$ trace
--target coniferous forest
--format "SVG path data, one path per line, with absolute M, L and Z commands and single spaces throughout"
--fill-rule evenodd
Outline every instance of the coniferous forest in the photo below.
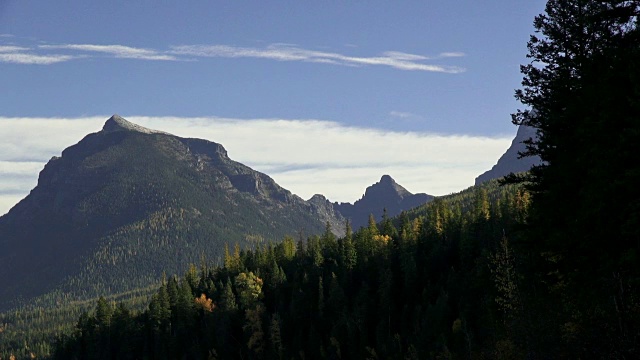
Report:
M 101 297 L 74 320 L 75 326 L 57 335 L 44 351 L 57 359 L 573 359 L 640 359 L 640 168 L 638 164 L 640 128 L 640 0 L 549 0 L 544 13 L 534 19 L 535 32 L 528 44 L 530 63 L 520 67 L 525 78 L 515 97 L 527 108 L 512 115 L 514 124 L 536 127 L 539 137 L 529 140 L 526 155 L 540 156 L 541 162 L 530 170 L 447 196 L 397 216 L 355 230 L 345 223 L 345 237 L 336 237 L 328 224 L 325 233 L 308 237 L 300 235 L 244 248 L 228 242 L 221 265 L 197 264 L 180 277 L 168 273 L 143 306 Z
M 166 278 L 144 312 L 133 313 L 121 303 L 116 305 L 100 298 L 93 312 L 81 315 L 73 335 L 59 339 L 54 352 L 56 358 L 134 359 L 147 357 L 156 359 L 203 358 L 319 359 L 324 358 L 409 358 L 492 357 L 505 354 L 519 356 L 517 344 L 510 334 L 520 302 L 515 259 L 511 252 L 511 238 L 505 230 L 523 222 L 527 210 L 528 194 L 518 187 L 499 188 L 494 184 L 430 203 L 412 218 L 405 214 L 396 219 L 387 218 L 377 225 L 374 221 L 354 233 L 347 224 L 346 237 L 337 239 L 329 229 L 321 236 L 312 236 L 305 241 L 286 238 L 278 244 L 266 244 L 255 250 L 227 249 L 222 268 L 193 267 L 180 279 L 173 277 Z

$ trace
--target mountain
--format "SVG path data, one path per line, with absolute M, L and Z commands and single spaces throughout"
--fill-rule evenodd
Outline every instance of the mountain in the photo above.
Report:
M 528 139 L 537 137 L 536 129 L 528 126 L 519 126 L 517 133 L 510 146 L 505 153 L 501 156 L 496 164 L 491 169 L 480 175 L 475 180 L 475 184 L 478 185 L 489 180 L 503 177 L 508 174 L 528 171 L 532 166 L 540 163 L 539 157 L 529 157 L 519 158 L 518 153 L 526 151 L 525 144 L 522 142 Z
M 344 220 L 321 203 L 307 202 L 278 185 L 268 176 L 230 159 L 222 145 L 205 140 L 179 137 L 166 133 L 145 128 L 114 115 L 106 121 L 101 131 L 88 135 L 77 144 L 64 150 L 61 157 L 53 157 L 40 173 L 37 186 L 4 216 L 0 217 L 0 309 L 17 300 L 24 301 L 51 291 L 76 297 L 84 297 L 123 291 L 147 285 L 158 280 L 163 271 L 169 274 L 184 272 L 186 263 L 199 263 L 202 257 L 212 260 L 221 258 L 225 243 L 249 247 L 263 240 L 280 240 L 283 236 L 303 231 L 308 234 L 321 233 L 327 221 L 337 225 Z
M 318 218 L 325 223 L 329 222 L 332 228 L 332 232 L 339 236 L 343 236 L 345 232 L 345 225 L 346 219 L 340 212 L 336 210 L 333 204 L 324 196 L 320 194 L 316 194 L 307 201 L 311 206 Z
M 398 215 L 404 210 L 408 210 L 426 203 L 432 200 L 433 196 L 422 193 L 416 194 L 412 194 L 403 187 L 395 182 L 389 175 L 383 175 L 380 181 L 368 187 L 365 192 L 362 198 L 358 200 L 353 204 L 349 203 L 334 203 L 332 207 L 344 217 L 350 219 L 352 225 L 354 229 L 367 225 L 370 214 L 372 214 L 376 217 L 377 221 L 381 219 L 384 209 L 387 209 L 387 216 L 392 217 Z

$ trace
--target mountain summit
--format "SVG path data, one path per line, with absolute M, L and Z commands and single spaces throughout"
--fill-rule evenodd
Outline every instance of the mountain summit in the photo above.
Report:
M 256 246 L 261 241 L 282 239 L 284 235 L 297 233 L 303 229 L 307 234 L 322 233 L 328 220 L 339 230 L 343 219 L 320 203 L 309 203 L 280 186 L 268 176 L 230 159 L 222 145 L 205 140 L 180 137 L 138 126 L 115 114 L 106 121 L 102 130 L 88 135 L 78 143 L 64 150 L 61 157 L 53 157 L 40 173 L 37 186 L 4 216 L 0 217 L 0 309 L 8 305 L 12 299 L 27 299 L 52 291 L 77 297 L 85 297 L 128 290 L 148 285 L 158 280 L 164 270 L 167 274 L 182 273 L 188 263 L 199 263 L 203 256 L 210 260 L 219 259 L 227 242 L 232 248 L 236 242 L 243 248 Z
M 113 114 L 105 123 L 103 127 L 102 132 L 106 132 L 127 131 L 134 131 L 147 134 L 158 133 L 168 134 L 163 132 L 146 128 L 128 121 L 117 114 Z
M 505 153 L 501 156 L 496 164 L 491 169 L 480 175 L 475 180 L 475 185 L 478 185 L 489 180 L 503 177 L 511 173 L 516 173 L 530 170 L 533 165 L 540 164 L 540 157 L 531 157 L 519 158 L 519 152 L 524 152 L 526 149 L 526 145 L 522 142 L 534 137 L 534 140 L 537 136 L 535 128 L 524 126 L 519 126 L 517 133 L 510 146 Z
M 386 199 L 391 200 L 397 200 L 401 201 L 405 198 L 413 195 L 403 187 L 395 182 L 395 181 L 391 176 L 387 175 L 383 175 L 380 180 L 380 181 L 367 188 L 364 195 L 363 200 L 368 199 L 365 201 L 371 201 L 371 199 L 379 199 L 384 201 L 386 197 Z
M 382 175 L 380 181 L 368 187 L 367 188 L 362 198 L 358 200 L 353 204 L 349 203 L 334 203 L 334 208 L 346 218 L 350 219 L 354 229 L 367 225 L 369 216 L 373 214 L 377 220 L 380 220 L 385 208 L 389 217 L 395 216 L 406 210 L 419 206 L 433 199 L 433 196 L 422 193 L 417 194 L 413 194 L 400 185 L 389 175 Z

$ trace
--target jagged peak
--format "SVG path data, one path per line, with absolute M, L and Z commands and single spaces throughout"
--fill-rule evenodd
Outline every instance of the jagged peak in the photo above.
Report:
M 389 175 L 386 174 L 382 176 L 379 182 L 382 183 L 390 183 L 395 184 L 395 180 Z
M 372 185 L 366 189 L 365 196 L 369 193 L 381 191 L 385 191 L 382 189 L 390 189 L 394 192 L 401 197 L 413 195 L 403 187 L 397 183 L 395 181 L 390 175 L 385 174 L 381 177 L 380 181 Z
M 315 194 L 308 200 L 307 200 L 308 202 L 321 201 L 328 201 L 328 200 L 324 195 L 320 194 Z
M 151 129 L 138 125 L 127 120 L 117 114 L 113 114 L 105 123 L 103 127 L 102 131 L 106 133 L 121 131 L 133 131 L 148 134 L 156 133 L 167 134 L 167 133 L 160 131 Z

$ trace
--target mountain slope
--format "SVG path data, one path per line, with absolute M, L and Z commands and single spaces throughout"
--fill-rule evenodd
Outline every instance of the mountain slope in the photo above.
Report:
M 253 246 L 262 239 L 275 240 L 302 230 L 312 234 L 323 231 L 325 221 L 340 222 L 327 214 L 320 220 L 315 207 L 276 184 L 271 178 L 229 158 L 223 146 L 206 140 L 183 138 L 141 127 L 115 115 L 105 123 L 102 131 L 88 135 L 77 144 L 64 150 L 61 157 L 52 157 L 40 174 L 38 184 L 30 194 L 0 219 L 0 310 L 16 299 L 26 299 L 54 290 L 82 297 L 125 290 L 146 285 L 157 280 L 162 272 L 181 273 L 187 263 L 198 263 L 202 256 L 212 259 L 219 258 L 225 243 Z
M 499 159 L 497 163 L 491 169 L 480 175 L 475 180 L 475 184 L 478 185 L 489 180 L 503 177 L 508 174 L 528 171 L 532 166 L 540 163 L 539 157 L 531 157 L 519 158 L 518 153 L 526 151 L 524 141 L 531 138 L 536 138 L 536 131 L 534 128 L 525 126 L 519 126 L 517 133 L 511 145 L 503 155 Z
M 353 204 L 349 203 L 334 203 L 334 209 L 346 218 L 350 219 L 354 229 L 367 225 L 368 221 L 369 215 L 373 214 L 379 222 L 384 210 L 385 208 L 389 217 L 398 215 L 401 211 L 411 209 L 424 204 L 432 200 L 433 196 L 421 193 L 417 194 L 412 194 L 403 187 L 395 182 L 389 175 L 383 175 L 380 181 L 368 187 L 365 192 L 362 198 L 358 200 Z

